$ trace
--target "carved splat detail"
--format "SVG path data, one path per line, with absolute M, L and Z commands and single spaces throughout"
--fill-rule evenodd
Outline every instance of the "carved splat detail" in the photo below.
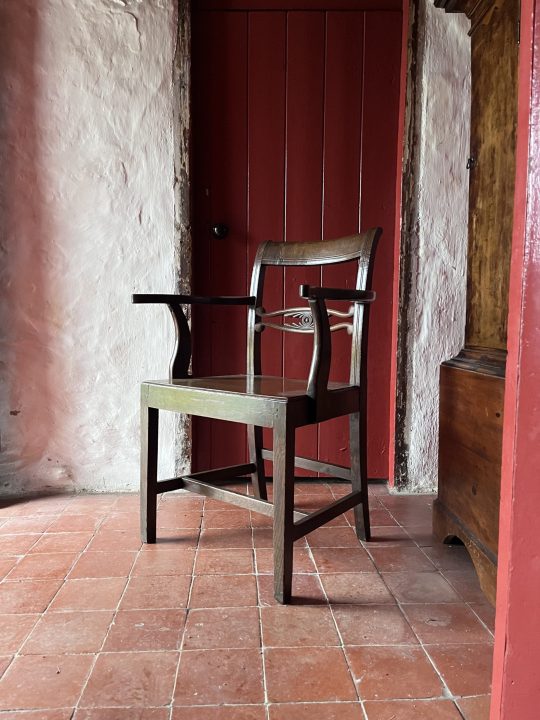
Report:
M 255 325 L 255 331 L 260 332 L 266 327 L 281 330 L 287 332 L 292 332 L 310 334 L 314 334 L 314 320 L 310 308 L 304 307 L 293 307 L 266 313 L 261 308 L 258 313 L 260 317 L 267 318 L 282 318 L 284 323 L 280 324 L 269 322 L 260 322 Z M 330 318 L 334 317 L 343 319 L 352 318 L 354 314 L 354 306 L 350 306 L 346 312 L 332 309 L 327 309 L 327 313 Z M 334 325 L 330 327 L 331 332 L 337 330 L 346 329 L 350 335 L 353 328 L 352 323 L 343 322 Z

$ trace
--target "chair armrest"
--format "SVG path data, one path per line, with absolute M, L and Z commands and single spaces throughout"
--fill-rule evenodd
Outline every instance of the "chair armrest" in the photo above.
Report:
M 251 296 L 199 296 L 176 294 L 133 294 L 132 299 L 133 304 L 152 303 L 158 303 L 170 305 L 187 305 L 194 304 L 217 305 L 240 305 L 238 306 L 254 305 L 256 298 Z
M 312 287 L 308 285 L 300 285 L 300 296 L 307 299 L 340 300 L 365 304 L 372 303 L 376 298 L 376 293 L 372 291 L 365 291 L 318 287 Z

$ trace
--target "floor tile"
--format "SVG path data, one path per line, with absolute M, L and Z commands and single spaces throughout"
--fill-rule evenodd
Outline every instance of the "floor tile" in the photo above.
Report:
M 399 700 L 397 701 L 375 702 L 365 702 L 365 709 L 369 720 L 462 720 L 461 716 L 454 703 L 449 700 L 415 700 L 407 701 Z
M 10 554 L 19 555 L 24 554 L 40 539 L 41 535 L 40 533 L 32 533 L 30 534 L 12 534 L 0 535 L 0 555 L 5 554 Z
M 102 521 L 102 517 L 91 514 L 72 515 L 68 514 L 63 514 L 48 526 L 47 531 L 52 533 L 65 532 L 83 532 L 88 531 L 93 533 Z
M 250 512 L 247 510 L 205 510 L 202 525 L 202 529 L 217 528 L 239 528 L 251 526 L 250 517 Z
M 291 605 L 314 605 L 327 604 L 326 598 L 318 576 L 306 574 L 294 574 L 292 581 L 292 594 Z M 259 600 L 259 604 L 264 607 L 278 604 L 274 596 L 274 579 L 273 575 L 257 575 L 257 581 Z
M 17 534 L 40 533 L 45 531 L 56 520 L 56 516 L 37 516 L 35 517 L 18 517 L 10 518 L 3 523 L 0 527 L 0 534 Z
M 316 569 L 309 550 L 304 547 L 295 547 L 293 553 L 293 573 L 315 573 Z M 255 550 L 255 555 L 257 572 L 263 574 L 273 574 L 274 565 L 273 548 L 259 548 Z
M 428 645 L 426 649 L 453 694 L 459 696 L 482 694 L 489 694 L 491 686 L 493 645 L 489 644 L 476 644 L 456 645 Z
M 80 558 L 74 566 L 69 577 L 70 579 L 83 578 L 128 577 L 131 570 L 137 553 L 124 551 L 112 552 L 90 552 L 86 551 Z
M 120 550 L 131 551 L 138 551 L 141 547 L 142 543 L 139 534 L 139 528 L 122 531 L 116 530 L 108 530 L 100 528 L 95 534 L 88 547 L 88 551 L 116 551 Z
M 12 660 L 12 656 L 1 656 L 0 659 L 0 678 L 2 677 L 9 666 Z
M 94 659 L 91 655 L 42 655 L 38 656 L 20 656 L 14 660 L 0 681 L 0 709 L 12 710 L 21 709 L 36 709 L 41 707 L 50 709 L 74 706 L 80 694 Z
M 36 710 L 20 711 L 3 713 L 0 717 L 4 720 L 72 720 L 72 716 L 73 712 L 72 708 L 62 708 L 64 709 L 46 710 Z
M 68 552 L 78 553 L 85 549 L 93 535 L 89 530 L 84 532 L 75 532 L 49 533 L 42 535 L 40 540 L 31 548 L 30 553 L 45 553 Z
M 474 643 L 479 642 L 483 643 L 491 641 L 491 636 L 471 610 L 464 604 L 423 604 L 417 605 L 409 604 L 403 606 L 403 610 L 411 625 L 422 643 L 440 644 L 453 643 Z
M 450 545 L 442 543 L 437 543 L 430 547 L 425 548 L 425 553 L 439 569 L 443 570 L 468 571 L 474 572 L 474 567 L 467 549 L 461 545 Z
M 103 648 L 104 652 L 127 651 L 180 650 L 181 635 L 185 621 L 185 609 L 145 609 L 143 610 L 127 610 L 117 612 L 115 616 Z
M 355 703 L 343 702 L 338 703 L 320 703 L 276 704 L 270 706 L 270 720 L 364 720 L 364 716 L 359 702 Z
M 411 547 L 395 547 L 375 548 L 369 548 L 369 551 L 378 570 L 382 572 L 401 572 L 405 571 L 420 572 L 436 572 L 436 568 L 433 564 L 419 548 Z
M 250 574 L 254 572 L 253 551 L 246 549 L 218 549 L 202 550 L 198 552 L 195 564 L 194 575 L 214 575 L 237 574 Z
M 412 539 L 421 547 L 430 547 L 437 543 L 433 535 L 432 526 L 431 522 L 425 524 L 404 526 L 405 530 Z
M 126 584 L 126 578 L 118 578 L 97 578 L 67 579 L 50 605 L 49 611 L 78 611 L 101 610 L 114 610 L 117 606 Z
M 461 600 L 455 591 L 443 577 L 438 573 L 408 572 L 397 572 L 395 573 L 384 573 L 383 577 L 385 582 L 398 601 L 402 603 L 439 603 L 446 602 L 455 603 Z
M 275 606 L 261 608 L 261 619 L 263 643 L 265 647 L 336 646 L 341 644 L 330 609 L 325 606 Z
M 162 528 L 158 527 L 156 542 L 142 544 L 141 549 L 144 552 L 160 552 L 169 550 L 188 549 L 194 549 L 198 547 L 200 530 L 198 529 L 186 529 L 176 528 L 178 529 Z
M 63 579 L 54 579 L 52 580 L 25 580 L 7 581 L 0 584 L 0 607 L 4 613 L 39 613 L 45 610 L 55 595 L 62 584 Z
M 169 708 L 98 708 L 89 709 L 79 709 L 74 716 L 74 720 L 169 720 Z
M 189 613 L 184 633 L 183 648 L 187 650 L 221 648 L 260 648 L 260 623 L 259 612 L 256 607 L 234 608 L 192 609 Z
M 252 538 L 251 528 L 213 528 L 209 529 L 203 529 L 200 536 L 199 545 L 200 549 L 242 548 L 251 548 L 253 543 Z
M 264 698 L 261 655 L 259 650 L 251 649 L 213 649 L 211 650 L 187 650 L 182 652 L 174 700 L 175 705 L 240 704 L 262 703 Z
M 105 517 L 100 527 L 104 530 L 111 531 L 111 530 L 124 531 L 135 530 L 139 528 L 140 523 L 139 514 L 132 512 L 115 513 L 113 512 Z
M 481 589 L 478 577 L 473 569 L 463 571 L 449 570 L 441 570 L 442 574 L 463 600 L 467 602 L 482 603 L 488 602 L 486 597 Z
M 321 573 L 337 573 L 360 572 L 375 572 L 375 567 L 373 563 L 365 549 L 360 547 L 336 548 L 313 548 L 311 550 L 317 569 Z
M 443 685 L 422 649 L 418 647 L 382 647 L 366 646 L 364 647 L 346 647 L 346 653 L 362 699 L 367 700 L 376 700 L 441 697 Z
M 11 572 L 9 576 L 9 580 L 24 579 L 34 579 L 39 580 L 64 578 L 77 558 L 77 553 L 57 553 L 26 555 Z
M 81 708 L 92 707 L 154 707 L 168 704 L 171 700 L 178 661 L 178 652 L 150 652 L 128 653 L 105 653 L 99 655 L 79 704 Z
M 341 547 L 359 547 L 360 544 L 354 530 L 350 527 L 338 527 L 324 526 L 315 530 L 306 536 L 308 543 L 312 548 L 323 547 L 328 547 L 332 548 Z
M 199 529 L 202 519 L 202 513 L 199 511 L 190 511 L 184 510 L 178 507 L 172 507 L 172 508 L 160 506 L 157 513 L 157 527 L 167 529 Z
M 9 556 L 5 555 L 5 556 L 0 557 L 0 580 L 4 579 L 15 567 L 18 563 L 20 559 L 18 556 Z
M 399 608 L 394 605 L 371 605 L 333 605 L 333 612 L 341 636 L 345 645 L 391 645 L 414 644 L 418 642 L 414 634 Z
M 382 508 L 378 508 L 370 509 L 370 522 L 372 526 L 396 526 L 397 522 L 396 521 L 387 510 L 381 507 Z M 348 516 L 352 523 L 353 518 L 349 514 Z
M 106 512 L 111 510 L 117 502 L 118 498 L 115 494 L 82 494 L 73 497 L 68 507 L 69 513 Z
M 491 699 L 489 695 L 485 695 L 481 696 L 464 698 L 459 699 L 457 702 L 461 710 L 465 720 L 489 720 L 490 704 Z
M 161 576 L 186 574 L 191 575 L 195 556 L 195 552 L 191 549 L 177 549 L 173 550 L 165 549 L 157 549 L 155 545 L 153 550 L 140 553 L 134 565 L 132 573 L 133 576 L 149 576 L 156 575 Z
M 177 707 L 173 709 L 172 720 L 266 720 L 266 710 L 264 705 L 252 705 L 246 706 L 236 705 L 234 706 Z
M 231 607 L 251 606 L 257 604 L 256 584 L 254 575 L 221 576 L 196 576 L 193 581 L 190 603 L 191 608 Z
M 329 601 L 336 604 L 350 603 L 354 604 L 375 603 L 373 604 L 395 603 L 394 599 L 379 575 L 373 572 L 364 573 L 345 573 L 321 574 L 320 578 Z
M 20 614 L 12 614 L 6 615 L 2 614 L 0 617 L 0 654 L 3 655 L 13 654 L 17 652 L 25 640 L 40 617 L 38 614 L 30 614 L 26 615 Z
M 371 536 L 370 540 L 363 543 L 364 547 L 369 550 L 370 548 L 377 547 L 403 546 L 410 547 L 414 547 L 416 542 L 407 534 L 403 528 L 396 525 L 397 526 L 371 526 Z
M 176 576 L 170 575 L 168 576 L 142 576 L 130 578 L 120 604 L 120 609 L 125 610 L 131 609 L 170 608 L 186 607 L 192 580 L 190 575 L 184 575 Z
M 495 608 L 487 602 L 482 603 L 470 603 L 470 607 L 491 632 L 494 633 L 495 627 Z
M 315 702 L 343 700 L 357 700 L 357 694 L 341 648 L 271 648 L 265 650 L 265 673 L 268 698 L 270 702 Z
M 25 655 L 83 653 L 94 653 L 99 651 L 102 645 L 113 616 L 112 611 L 90 611 L 88 612 L 76 612 L 46 613 L 39 622 L 22 648 L 21 653 Z

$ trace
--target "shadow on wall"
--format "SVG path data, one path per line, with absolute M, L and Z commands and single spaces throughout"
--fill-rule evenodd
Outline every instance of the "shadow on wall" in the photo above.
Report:
M 51 389 L 52 379 L 48 370 L 51 362 L 51 333 L 54 326 L 48 317 L 49 304 L 45 270 L 47 245 L 51 232 L 40 176 L 40 150 L 38 108 L 40 93 L 39 65 L 37 56 L 40 42 L 39 5 L 31 0 L 16 1 L 9 0 L 0 4 L 0 338 L 0 492 L 9 492 L 12 481 L 16 474 L 42 459 L 56 426 L 54 401 Z

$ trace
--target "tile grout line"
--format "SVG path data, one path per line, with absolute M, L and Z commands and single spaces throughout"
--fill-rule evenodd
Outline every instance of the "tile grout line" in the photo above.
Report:
M 340 648 L 346 664 L 355 692 L 357 696 L 361 711 L 367 720 L 367 715 L 361 695 L 349 662 L 347 654 L 345 650 L 345 646 L 342 635 L 335 617 L 332 605 L 329 600 L 325 587 L 320 578 L 320 573 L 310 545 L 308 542 L 308 553 L 317 571 L 318 580 L 331 615 L 340 644 Z
M 94 653 L 94 657 L 85 681 L 74 707 L 72 717 L 76 717 L 83 696 L 98 660 L 101 655 L 106 642 L 109 636 L 111 629 L 115 622 L 119 607 L 125 594 L 135 566 L 136 562 L 142 551 L 142 544 L 134 558 L 129 572 L 126 578 L 124 588 L 118 600 L 116 607 L 113 611 L 112 617 L 102 642 L 99 650 Z
M 193 558 L 193 562 L 190 582 L 186 601 L 185 620 L 179 645 L 178 655 L 178 659 L 172 688 L 171 699 L 169 706 L 169 720 L 172 720 L 174 711 L 174 703 L 182 659 L 187 625 L 191 609 L 191 599 L 195 577 L 195 573 L 200 545 L 204 515 L 204 511 L 206 504 L 206 498 L 204 498 L 200 506 L 200 523 L 198 533 L 197 541 Z

